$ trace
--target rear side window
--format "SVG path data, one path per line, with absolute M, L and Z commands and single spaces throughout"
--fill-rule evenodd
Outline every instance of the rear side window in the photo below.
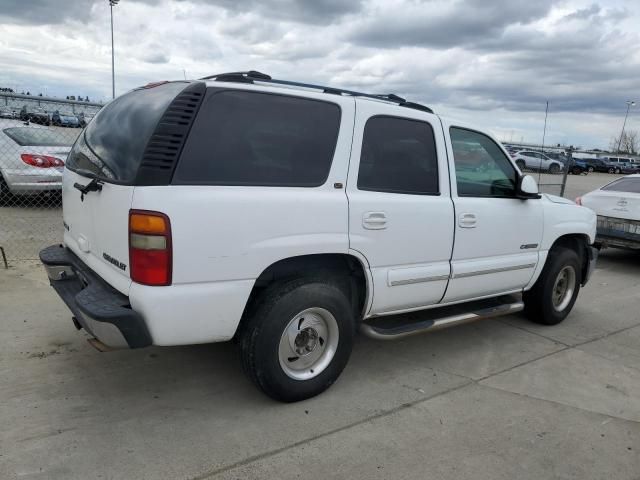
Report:
M 67 168 L 87 170 L 95 175 L 120 183 L 132 183 L 136 177 L 146 146 L 164 112 L 175 97 L 188 85 L 184 82 L 173 82 L 151 88 L 135 90 L 119 97 L 101 109 L 91 121 L 74 147 L 67 161 Z
M 377 116 L 369 119 L 365 125 L 359 170 L 357 185 L 359 190 L 363 190 L 404 194 L 421 194 L 434 195 L 439 193 L 437 159 L 434 135 L 431 125 L 425 122 L 388 116 Z
M 316 187 L 325 183 L 330 169 L 339 131 L 341 114 L 340 108 L 332 103 L 284 95 L 241 91 L 210 91 L 204 101 L 189 135 L 173 178 L 173 184 L 202 184 L 215 185 Z
M 630 193 L 640 193 L 640 177 L 625 177 L 617 180 L 601 188 L 601 190 L 610 191 L 614 191 Z

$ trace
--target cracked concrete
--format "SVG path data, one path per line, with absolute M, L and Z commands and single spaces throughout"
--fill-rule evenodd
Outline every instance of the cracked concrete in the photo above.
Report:
M 535 326 L 519 315 L 480 322 L 391 343 L 359 338 L 351 361 L 339 381 L 325 395 L 293 405 L 276 404 L 262 395 L 243 377 L 234 346 L 225 344 L 98 353 L 86 344 L 84 334 L 73 329 L 68 311 L 48 286 L 43 272 L 36 266 L 0 271 L 0 420 L 0 479 L 83 479 L 336 478 L 421 478 L 490 479 L 593 478 L 639 479 L 640 470 L 640 255 L 631 252 L 604 251 L 591 283 L 582 291 L 574 311 L 563 324 L 553 327 Z

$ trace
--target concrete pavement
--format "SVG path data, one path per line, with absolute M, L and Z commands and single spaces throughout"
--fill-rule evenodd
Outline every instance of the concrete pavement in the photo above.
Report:
M 363 478 L 508 479 L 580 478 L 636 479 L 640 478 L 640 254 L 610 250 L 603 253 L 591 283 L 582 291 L 573 313 L 561 326 L 541 327 L 516 316 L 470 324 L 392 343 L 359 338 L 351 360 L 339 381 L 325 395 L 293 405 L 278 404 L 261 395 L 243 376 L 234 346 L 226 344 L 97 353 L 72 326 L 69 312 L 48 285 L 43 271 L 37 266 L 0 270 L 0 420 L 0 479 L 25 479 Z

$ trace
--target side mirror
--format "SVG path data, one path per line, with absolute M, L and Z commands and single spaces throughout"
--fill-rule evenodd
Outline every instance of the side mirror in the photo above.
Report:
M 540 198 L 539 190 L 537 183 L 533 177 L 529 175 L 524 175 L 519 178 L 517 188 L 517 194 L 518 198 L 525 199 L 531 199 Z

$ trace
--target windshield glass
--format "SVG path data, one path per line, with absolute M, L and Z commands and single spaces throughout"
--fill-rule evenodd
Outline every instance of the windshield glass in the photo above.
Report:
M 75 137 L 71 137 L 65 131 L 65 135 L 61 135 L 52 130 L 43 128 L 17 127 L 3 129 L 3 131 L 6 135 L 21 146 L 71 146 L 75 141 Z
M 625 177 L 617 180 L 601 188 L 601 190 L 610 191 L 615 191 L 631 193 L 640 193 L 640 177 Z

